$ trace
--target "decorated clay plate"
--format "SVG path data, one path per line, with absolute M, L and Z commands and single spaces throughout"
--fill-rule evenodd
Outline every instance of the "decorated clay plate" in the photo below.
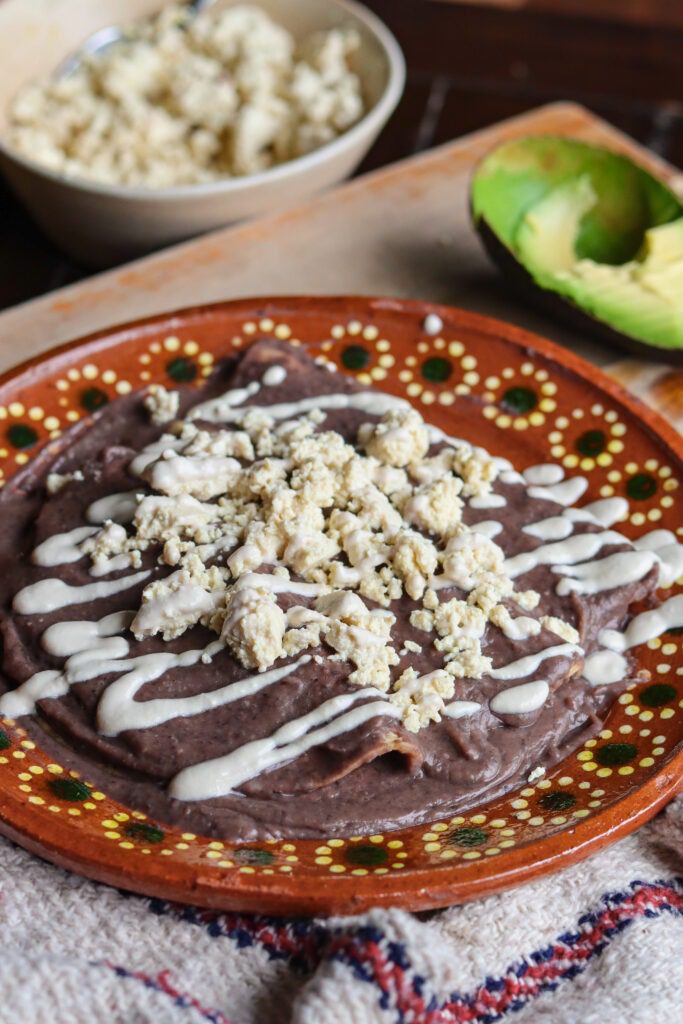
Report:
M 435 907 L 491 893 L 577 861 L 636 828 L 672 796 L 683 777 L 683 661 L 679 628 L 636 648 L 638 663 L 651 677 L 618 696 L 601 731 L 542 778 L 459 815 L 384 834 L 236 844 L 179 830 L 115 800 L 76 772 L 54 761 L 31 740 L 19 721 L 3 720 L 0 732 L 0 826 L 5 835 L 39 855 L 82 874 L 141 893 L 213 907 L 288 913 L 347 913 L 384 903 L 415 909 Z M 613 496 L 627 498 L 630 511 L 619 527 L 631 540 L 659 528 L 683 535 L 679 505 L 683 458 L 680 440 L 670 427 L 591 366 L 566 351 L 520 329 L 471 313 L 413 302 L 356 298 L 293 298 L 226 303 L 153 318 L 74 342 L 5 375 L 0 384 L 0 479 L 3 483 L 72 425 L 119 397 L 152 384 L 198 388 L 219 360 L 261 338 L 276 338 L 301 347 L 363 383 L 409 399 L 431 422 L 448 431 L 459 394 L 479 398 L 468 437 L 521 468 L 553 461 L 589 481 L 581 503 Z

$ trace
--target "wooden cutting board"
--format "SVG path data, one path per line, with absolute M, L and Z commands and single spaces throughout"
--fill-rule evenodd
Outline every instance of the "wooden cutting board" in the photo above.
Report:
M 484 254 L 468 220 L 468 187 L 472 170 L 485 153 L 504 139 L 535 133 L 554 133 L 604 144 L 629 153 L 683 190 L 683 176 L 589 111 L 572 103 L 551 104 L 353 181 L 302 206 L 263 219 L 228 228 L 105 273 L 0 314 L 0 371 L 62 342 L 108 326 L 166 310 L 237 297 L 284 294 L 356 294 L 410 297 L 456 305 L 511 321 L 560 342 L 604 368 L 679 427 L 683 426 L 683 373 L 661 363 L 619 358 L 619 354 L 526 306 L 508 291 Z

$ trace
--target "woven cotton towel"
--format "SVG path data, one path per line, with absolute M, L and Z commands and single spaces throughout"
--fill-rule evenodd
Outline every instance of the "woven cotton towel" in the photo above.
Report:
M 4 941 L 0 964 L 0 1024 L 200 1024 L 446 1024 L 453 1021 L 486 1024 L 513 1016 L 517 1024 L 660 1024 L 679 1019 L 683 988 L 683 877 L 683 797 L 651 825 L 582 864 L 500 896 L 420 917 L 396 910 L 374 911 L 362 917 L 316 921 L 297 921 L 214 913 L 121 893 L 54 868 L 5 841 L 0 841 L 0 925 Z

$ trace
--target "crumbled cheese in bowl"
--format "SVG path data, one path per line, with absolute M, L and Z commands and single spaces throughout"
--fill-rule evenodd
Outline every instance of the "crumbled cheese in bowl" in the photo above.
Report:
M 319 148 L 349 129 L 365 112 L 361 81 L 353 68 L 353 56 L 359 45 L 358 33 L 349 27 L 318 31 L 299 41 L 257 6 L 240 4 L 217 10 L 210 6 L 195 17 L 184 5 L 166 6 L 158 15 L 129 25 L 121 42 L 84 59 L 72 73 L 30 83 L 19 90 L 9 109 L 8 142 L 21 154 L 64 176 L 110 184 L 160 188 L 203 183 L 260 172 Z

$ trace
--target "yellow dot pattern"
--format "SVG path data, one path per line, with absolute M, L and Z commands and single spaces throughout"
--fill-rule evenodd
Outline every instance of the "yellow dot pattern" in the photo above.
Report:
M 200 861 L 207 870 L 264 878 L 306 873 L 369 878 L 425 864 L 448 864 L 459 870 L 505 853 L 523 839 L 536 840 L 565 828 L 573 828 L 653 773 L 678 742 L 683 698 L 655 707 L 640 699 L 645 683 L 622 695 L 605 728 L 549 775 L 498 800 L 486 809 L 394 833 L 294 842 L 272 840 L 243 847 L 160 826 L 164 839 L 153 843 L 132 828 L 136 822 L 154 825 L 143 811 L 124 808 L 91 786 L 89 798 L 73 803 L 57 798 L 46 782 L 65 776 L 65 768 L 47 758 L 15 723 L 3 723 L 13 743 L 0 753 L 0 787 L 6 785 L 39 814 L 47 814 L 73 832 L 84 829 L 128 857 L 172 859 L 194 865 Z M 423 406 L 447 411 L 465 394 L 479 397 L 482 417 L 499 430 L 534 431 L 537 445 L 542 438 L 549 457 L 589 478 L 594 498 L 626 494 L 633 476 L 649 473 L 657 487 L 651 497 L 631 502 L 627 518 L 618 527 L 633 536 L 655 528 L 671 528 L 683 537 L 683 528 L 675 524 L 679 482 L 675 468 L 652 443 L 652 454 L 631 461 L 624 455 L 637 428 L 619 409 L 601 401 L 583 401 L 573 408 L 563 396 L 563 380 L 541 359 L 501 360 L 495 374 L 482 370 L 477 353 L 446 324 L 435 338 L 417 332 L 415 346 L 405 355 L 381 320 L 351 318 L 333 321 L 311 341 L 319 361 L 348 373 L 339 357 L 346 345 L 364 346 L 370 360 L 355 376 L 364 383 L 385 383 Z M 192 378 L 179 386 L 198 388 L 227 349 L 240 349 L 261 336 L 296 345 L 309 343 L 305 330 L 276 314 L 235 319 L 222 340 L 203 347 L 201 339 L 182 332 L 139 342 L 133 358 L 123 365 L 108 366 L 105 357 L 77 359 L 53 378 L 49 391 L 33 399 L 23 394 L 0 407 L 0 482 L 87 413 L 80 396 L 89 388 L 97 388 L 110 400 L 158 381 L 174 387 L 168 367 L 179 366 Z M 667 636 L 650 641 L 652 681 L 680 685 L 679 642 Z M 28 451 L 14 451 L 4 442 L 4 429 L 21 421 L 37 432 L 40 443 Z M 502 395 L 516 386 L 534 391 L 535 406 L 521 414 L 506 406 Z M 633 743 L 638 753 L 627 763 L 609 763 L 601 752 L 606 744 Z M 602 450 L 588 454 L 580 449 L 579 439 L 596 430 L 603 436 Z M 376 852 L 361 865 L 347 855 L 354 846 Z M 469 830 L 471 848 L 455 839 L 460 829 Z

